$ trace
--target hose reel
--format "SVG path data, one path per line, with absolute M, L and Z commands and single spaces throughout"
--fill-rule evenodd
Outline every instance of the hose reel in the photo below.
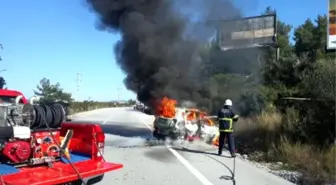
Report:
M 31 104 L 27 104 L 23 105 L 22 112 L 22 122 L 21 126 L 26 126 L 31 128 L 32 129 L 41 129 L 50 127 L 51 128 L 57 128 L 61 127 L 62 122 L 64 122 L 66 117 L 64 107 L 60 104 L 56 103 L 51 105 L 43 104 L 37 104 L 33 105 Z

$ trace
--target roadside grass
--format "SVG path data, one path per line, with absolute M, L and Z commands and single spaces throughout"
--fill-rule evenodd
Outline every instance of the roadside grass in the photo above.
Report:
M 238 120 L 235 126 L 236 134 L 236 142 L 239 152 L 249 155 L 251 159 L 256 161 L 275 162 L 280 161 L 288 165 L 283 165 L 282 169 L 291 170 L 296 170 L 303 173 L 301 181 L 304 184 L 322 184 L 326 182 L 335 182 L 335 164 L 336 146 L 334 145 L 321 149 L 315 146 L 294 141 L 291 138 L 295 137 L 292 130 L 299 124 L 298 120 L 298 116 L 296 112 L 292 110 L 288 110 L 286 114 L 281 114 L 275 111 L 264 112 L 257 116 L 252 118 Z

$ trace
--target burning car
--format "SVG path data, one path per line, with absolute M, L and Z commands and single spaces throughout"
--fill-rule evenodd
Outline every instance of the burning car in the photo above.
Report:
M 158 104 L 156 107 L 155 115 L 153 136 L 158 139 L 166 139 L 167 137 L 174 140 L 178 139 L 187 140 L 192 141 L 190 140 L 198 139 L 211 140 L 217 135 L 218 129 L 212 120 L 203 112 L 197 109 L 180 108 L 176 107 L 177 101 L 166 97 L 164 97 Z
M 181 132 L 185 129 L 183 129 L 184 121 L 183 119 L 177 119 L 180 118 L 176 116 L 176 111 L 175 106 L 177 102 L 175 100 L 169 99 L 165 96 L 158 104 L 155 108 L 156 108 L 155 113 L 155 119 L 153 125 L 154 126 L 153 135 L 156 138 L 160 140 L 163 139 L 163 140 L 167 138 L 168 137 L 172 139 L 179 139 L 182 137 L 184 137 L 184 133 Z

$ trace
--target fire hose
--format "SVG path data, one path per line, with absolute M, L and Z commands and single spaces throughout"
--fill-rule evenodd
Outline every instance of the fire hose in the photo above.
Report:
M 224 175 L 220 176 L 220 179 L 223 180 L 230 180 L 234 183 L 232 184 L 234 185 L 236 184 L 235 177 L 236 160 L 236 157 L 233 157 L 233 169 L 231 173 L 232 173 L 232 176 Z
M 48 106 L 44 105 L 40 106 L 43 107 L 46 111 L 43 112 L 46 114 L 42 114 L 43 111 L 40 111 L 39 118 L 40 116 L 40 124 L 45 123 L 45 125 L 50 133 L 51 136 L 56 143 L 56 145 L 60 148 L 60 152 L 63 157 L 65 154 L 65 152 L 63 148 L 62 150 L 61 144 L 57 141 L 52 133 L 52 129 L 49 125 L 47 121 L 51 121 L 52 119 L 52 115 L 59 115 L 58 120 L 57 118 L 54 122 L 54 124 L 60 124 L 64 121 L 65 117 L 65 114 L 63 106 L 59 104 L 54 104 L 52 107 L 55 109 L 50 109 L 50 112 L 48 112 Z M 76 173 L 79 179 L 83 185 L 86 185 L 86 183 L 76 167 L 75 166 L 68 158 L 69 157 L 65 157 L 65 158 L 69 163 L 73 169 Z M 36 105 L 35 110 L 37 110 L 36 107 L 39 108 Z M 59 121 L 61 122 L 56 122 Z

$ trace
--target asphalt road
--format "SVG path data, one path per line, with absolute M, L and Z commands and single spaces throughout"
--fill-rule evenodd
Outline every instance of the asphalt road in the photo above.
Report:
M 189 184 L 198 185 L 230 185 L 234 184 L 230 177 L 232 177 L 233 159 L 228 157 L 230 153 L 224 152 L 224 156 L 219 156 L 215 155 L 217 152 L 216 148 L 201 142 L 191 143 L 175 143 L 171 145 L 164 143 L 151 142 L 149 147 L 147 139 L 152 140 L 151 127 L 154 117 L 137 111 L 133 111 L 132 108 L 110 108 L 108 109 L 101 109 L 76 115 L 72 118 L 77 121 L 86 121 L 101 124 L 106 136 L 106 142 L 105 157 L 107 161 L 125 164 L 123 169 L 107 173 L 100 185 L 185 185 Z M 294 184 L 256 167 L 236 157 L 235 182 L 236 185 L 292 185 Z M 227 179 L 219 179 L 224 175 Z

